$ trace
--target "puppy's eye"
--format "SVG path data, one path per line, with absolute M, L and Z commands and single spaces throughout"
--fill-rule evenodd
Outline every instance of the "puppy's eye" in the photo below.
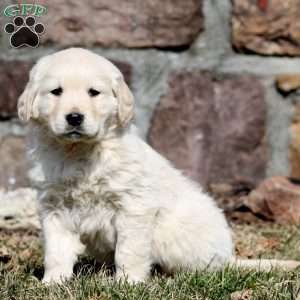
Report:
M 92 88 L 91 87 L 88 91 L 88 93 L 91 97 L 95 97 L 99 95 L 101 92 Z
M 62 94 L 63 90 L 60 86 L 59 88 L 54 89 L 50 91 L 50 93 L 56 96 L 60 96 Z

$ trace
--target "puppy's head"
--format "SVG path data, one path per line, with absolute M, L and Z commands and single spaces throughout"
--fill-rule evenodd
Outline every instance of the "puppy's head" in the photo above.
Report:
M 85 141 L 102 138 L 109 132 L 120 127 L 125 128 L 133 118 L 133 111 L 134 99 L 120 72 L 114 65 L 104 58 L 84 49 L 76 48 L 70 48 L 45 57 L 39 60 L 30 73 L 30 78 L 25 89 L 18 102 L 18 113 L 21 120 L 26 121 L 32 120 L 48 129 L 52 134 L 63 141 L 72 142 Z

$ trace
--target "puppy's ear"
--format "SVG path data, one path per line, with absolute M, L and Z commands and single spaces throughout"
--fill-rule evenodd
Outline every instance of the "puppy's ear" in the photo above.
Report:
M 18 103 L 18 114 L 19 118 L 23 121 L 28 121 L 32 118 L 37 117 L 37 113 L 34 109 L 34 105 L 35 99 L 37 95 L 37 89 L 36 89 L 31 81 L 29 81 L 26 86 L 25 89 L 19 98 Z
M 118 100 L 118 118 L 121 126 L 124 128 L 129 124 L 132 119 L 134 115 L 134 98 L 129 88 L 125 82 L 122 75 L 116 79 L 115 87 L 114 85 L 113 92 L 115 96 Z
M 38 113 L 37 109 L 36 100 L 38 92 L 38 84 L 39 80 L 40 80 L 38 76 L 40 68 L 48 61 L 47 57 L 43 57 L 45 58 L 40 59 L 33 67 L 30 72 L 29 76 L 29 80 L 23 92 L 20 96 L 18 100 L 18 112 L 19 118 L 23 121 L 28 121 L 32 118 L 36 118 L 38 117 Z

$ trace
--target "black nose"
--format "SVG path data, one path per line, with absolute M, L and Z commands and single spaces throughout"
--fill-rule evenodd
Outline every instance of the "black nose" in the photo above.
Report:
M 81 123 L 82 123 L 84 119 L 84 115 L 79 113 L 71 113 L 66 115 L 66 119 L 69 125 L 74 126 L 74 127 L 77 126 L 81 125 Z

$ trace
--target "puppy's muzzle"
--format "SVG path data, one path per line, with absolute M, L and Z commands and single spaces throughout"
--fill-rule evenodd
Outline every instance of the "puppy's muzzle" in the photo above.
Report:
M 66 115 L 66 120 L 69 125 L 73 127 L 78 127 L 83 123 L 84 119 L 84 115 L 80 113 L 74 112 L 71 113 Z

